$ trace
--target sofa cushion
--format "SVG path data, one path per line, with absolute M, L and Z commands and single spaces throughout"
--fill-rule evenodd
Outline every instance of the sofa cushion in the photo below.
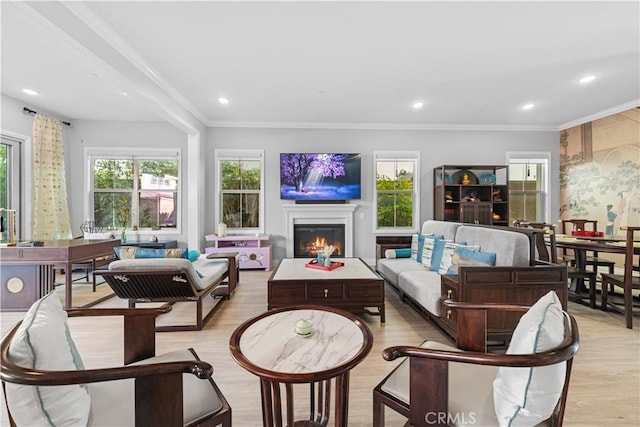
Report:
M 59 297 L 54 291 L 33 304 L 26 314 L 21 325 L 12 340 L 9 350 L 9 358 L 18 365 L 34 369 L 57 371 L 75 371 L 84 368 L 76 347 L 71 337 L 67 324 L 67 314 L 63 309 Z M 86 386 L 82 385 L 50 386 L 30 386 L 7 382 L 6 387 L 7 403 L 13 417 L 18 425 L 30 426 L 41 425 L 87 425 L 89 417 L 91 402 Z
M 466 245 L 463 243 L 450 242 L 446 242 L 443 249 L 438 270 L 438 273 L 443 275 L 447 273 L 452 265 L 453 261 L 454 254 L 456 250 L 463 247 L 468 248 L 474 250 L 478 250 L 481 248 L 478 246 L 474 246 Z
M 412 234 L 411 249 L 411 254 L 410 258 L 414 260 L 419 263 L 421 262 L 425 235 L 423 234 Z
M 532 368 L 499 368 L 494 384 L 494 394 L 495 410 L 500 426 L 535 425 L 550 417 L 560 397 L 564 384 L 566 368 L 566 361 L 558 364 Z M 521 318 L 515 329 L 506 354 L 532 354 L 551 350 L 561 345 L 565 336 L 566 317 L 559 299 L 555 292 L 551 291 L 536 302 Z
M 188 259 L 178 258 L 171 258 L 131 259 L 115 261 L 109 265 L 109 270 L 174 270 L 181 269 L 185 271 L 190 282 L 196 289 L 201 290 L 205 289 L 215 282 L 218 281 L 227 270 L 227 259 L 210 259 L 202 256 L 192 263 Z M 201 279 L 198 273 L 203 276 Z
M 378 260 L 377 266 L 377 270 L 381 275 L 395 286 L 398 287 L 398 275 L 403 272 L 412 271 L 423 271 L 425 270 L 422 264 L 418 263 L 414 260 L 409 258 L 398 258 L 394 259 L 386 258 L 382 258 Z
M 457 230 L 462 224 L 461 223 L 433 220 L 428 220 L 423 223 L 421 233 L 427 235 L 442 235 L 443 239 L 453 241 L 455 238 Z
M 130 246 L 123 246 L 119 247 L 114 247 L 114 251 L 119 259 L 155 258 L 188 258 L 188 248 L 157 249 L 155 248 L 146 248 Z
M 424 241 L 422 253 L 422 259 L 421 264 L 427 269 L 431 269 L 432 263 L 435 244 L 436 240 L 440 240 L 444 237 L 441 235 L 435 235 L 431 236 L 425 236 Z
M 467 247 L 457 247 L 454 251 L 450 266 L 446 273 L 448 275 L 457 275 L 461 266 L 495 266 L 496 253 L 492 253 L 484 252 Z
M 135 426 L 135 385 L 133 379 L 90 383 L 89 388 L 93 398 L 91 404 L 92 426 Z M 183 401 L 184 409 L 183 414 L 184 424 L 192 423 L 205 415 L 218 412 L 221 408 L 222 404 L 216 392 L 208 380 L 199 379 L 194 375 L 184 373 L 183 378 Z M 148 364 L 197 359 L 189 350 L 179 350 L 141 361 L 134 364 Z
M 448 373 L 448 413 L 452 415 L 449 421 L 449 426 L 491 426 L 497 424 L 494 408 L 491 384 L 495 377 L 497 368 L 492 366 L 476 365 L 450 362 Z M 407 403 L 409 402 L 409 360 L 406 358 L 385 381 L 381 387 L 383 391 Z M 437 350 L 452 351 L 460 351 L 458 348 L 432 341 L 425 341 L 419 347 Z M 426 418 L 427 424 L 436 424 L 436 418 L 437 414 L 433 414 L 432 418 Z
M 387 249 L 385 252 L 385 258 L 410 258 L 412 252 L 411 248 L 399 248 L 397 249 Z
M 530 254 L 530 242 L 528 237 L 522 233 L 485 227 L 468 225 L 458 227 L 456 234 L 455 242 L 466 242 L 467 245 L 479 245 L 482 251 L 496 254 L 495 266 L 507 266 L 524 267 L 529 266 Z
M 407 271 L 401 272 L 398 276 L 398 285 L 402 292 L 414 300 L 433 315 L 440 316 L 441 308 L 440 300 L 441 296 L 441 279 L 438 273 L 421 268 L 419 271 Z

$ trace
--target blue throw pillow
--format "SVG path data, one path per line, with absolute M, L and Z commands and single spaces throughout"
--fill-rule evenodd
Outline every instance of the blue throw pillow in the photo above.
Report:
M 421 262 L 424 267 L 428 269 L 431 269 L 433 257 L 433 254 L 435 246 L 435 242 L 444 238 L 444 235 L 426 235 L 424 239 L 423 249 L 422 254 L 422 258 Z
M 187 255 L 188 259 L 192 262 L 198 259 L 200 255 L 200 252 L 196 250 L 189 250 Z
M 188 258 L 188 249 L 186 248 L 165 249 L 145 248 L 130 246 L 123 246 L 119 247 L 114 247 L 114 251 L 119 259 L 129 259 L 152 258 Z
M 435 239 L 433 251 L 431 257 L 432 257 L 431 262 L 431 266 L 430 271 L 438 271 L 444 250 L 445 245 L 447 241 L 443 239 Z
M 411 255 L 411 248 L 400 248 L 396 249 L 387 249 L 385 252 L 385 257 L 388 258 L 409 258 Z
M 448 275 L 457 275 L 460 266 L 494 266 L 496 259 L 496 253 L 483 252 L 467 247 L 457 247 L 454 251 L 451 264 L 446 273 Z

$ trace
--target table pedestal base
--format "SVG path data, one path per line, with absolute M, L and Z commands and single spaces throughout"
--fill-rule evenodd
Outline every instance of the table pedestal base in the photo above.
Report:
M 261 383 L 263 426 L 274 427 L 290 426 L 295 427 L 322 427 L 327 426 L 330 417 L 331 407 L 331 379 L 312 383 L 309 384 L 309 420 L 294 420 L 294 401 L 293 384 L 262 378 Z M 333 378 L 335 385 L 335 427 L 346 427 L 348 423 L 348 406 L 349 372 L 345 372 Z M 286 400 L 282 401 L 281 386 L 284 386 Z M 285 408 L 286 423 L 283 423 L 283 404 Z

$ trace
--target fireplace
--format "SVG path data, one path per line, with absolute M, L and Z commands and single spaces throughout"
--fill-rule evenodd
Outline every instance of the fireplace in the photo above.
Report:
M 341 254 L 339 256 L 348 258 L 353 257 L 354 246 L 353 231 L 353 227 L 354 211 L 358 205 L 347 203 L 343 204 L 287 204 L 282 206 L 285 214 L 286 230 L 286 258 L 294 258 L 294 246 L 296 246 L 294 239 L 294 227 L 299 226 L 319 225 L 324 226 L 341 226 L 343 229 Z
M 344 257 L 345 239 L 345 228 L 344 224 L 294 224 L 293 242 L 294 246 L 294 258 L 307 257 L 314 257 L 326 246 L 333 245 L 335 250 L 331 257 Z

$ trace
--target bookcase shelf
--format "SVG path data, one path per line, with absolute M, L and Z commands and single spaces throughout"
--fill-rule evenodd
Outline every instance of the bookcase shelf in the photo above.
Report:
M 508 189 L 508 167 L 504 165 L 442 165 L 433 169 L 434 196 L 434 219 L 439 220 L 481 224 L 508 225 L 509 212 Z

